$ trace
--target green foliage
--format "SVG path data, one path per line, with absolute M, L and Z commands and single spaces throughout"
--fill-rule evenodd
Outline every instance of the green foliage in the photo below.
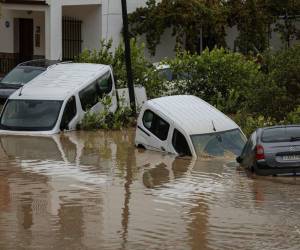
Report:
M 268 52 L 263 55 L 262 67 L 265 74 L 258 85 L 254 86 L 248 91 L 247 104 L 247 108 L 249 112 L 270 116 L 274 117 L 277 121 L 284 119 L 288 113 L 293 111 L 295 107 L 300 106 L 300 46 L 297 45 L 287 50 L 283 50 L 275 53 Z
M 144 34 L 146 34 L 147 46 L 151 53 L 155 54 L 156 47 L 160 42 L 161 36 L 167 28 L 171 28 L 173 34 L 176 38 L 177 44 L 177 48 L 185 49 L 195 53 L 201 30 L 206 44 L 209 48 L 213 48 L 215 46 L 225 46 L 225 27 L 228 11 L 222 1 L 187 0 L 174 0 L 176 1 L 163 0 L 159 2 L 154 0 L 148 0 L 145 7 L 136 9 L 136 11 L 129 15 L 129 20 L 131 24 L 131 31 L 133 36 Z
M 242 129 L 246 136 L 248 136 L 254 131 L 258 128 L 262 127 L 271 126 L 278 124 L 274 119 L 270 117 L 266 117 L 262 115 L 253 116 L 253 115 L 247 113 L 241 112 L 238 113 L 232 117 L 235 121 Z
M 172 82 L 165 82 L 168 93 L 175 94 L 190 94 L 198 96 L 216 107 L 222 111 L 233 116 L 238 123 L 245 131 L 248 134 L 258 127 L 279 124 L 300 123 L 300 46 L 297 45 L 292 48 L 275 53 L 267 52 L 261 55 L 254 57 L 246 57 L 239 53 L 235 53 L 222 49 L 206 50 L 200 55 L 190 54 L 186 52 L 178 54 L 176 58 L 167 61 L 171 66 L 177 79 Z
M 267 17 L 265 11 L 258 11 L 258 9 L 263 9 L 263 6 L 259 6 L 259 1 L 253 0 L 247 0 L 241 3 L 241 10 L 238 14 L 239 16 L 237 21 L 237 25 L 239 32 L 239 34 L 235 44 L 240 52 L 247 54 L 250 52 L 258 53 L 263 51 L 267 48 L 268 44 L 267 37 L 268 27 L 268 22 Z
M 110 129 L 117 130 L 128 127 L 133 125 L 135 121 L 134 120 L 131 115 L 132 113 L 131 109 L 128 107 L 120 106 L 115 113 L 110 112 L 109 108 L 110 108 L 112 100 L 109 96 L 106 96 L 99 100 L 103 105 L 103 109 L 100 113 L 87 112 L 84 117 L 81 123 L 80 124 L 80 129 L 84 130 L 105 129 Z
M 177 42 L 176 48 L 184 49 L 193 53 L 200 52 L 197 48 L 202 33 L 202 39 L 201 43 L 203 48 L 226 47 L 225 40 L 225 27 L 232 27 L 237 24 L 239 34 L 235 43 L 237 50 L 245 54 L 253 53 L 255 54 L 263 52 L 269 45 L 269 34 L 273 31 L 278 32 L 281 36 L 284 42 L 289 46 L 290 40 L 296 36 L 299 32 L 296 27 L 296 23 L 297 17 L 300 13 L 300 1 L 290 0 L 188 0 L 164 0 L 160 1 L 152 0 L 148 0 L 146 7 L 140 8 L 128 16 L 131 26 L 131 32 L 133 36 L 145 34 L 147 43 L 147 47 L 152 54 L 155 54 L 156 47 L 160 42 L 161 37 L 165 30 L 171 28 Z M 272 23 L 275 28 L 271 29 Z
M 127 76 L 126 71 L 125 52 L 124 45 L 121 43 L 113 52 L 112 47 L 112 40 L 106 41 L 101 39 L 99 49 L 89 50 L 84 50 L 76 60 L 77 62 L 92 63 L 104 64 L 111 65 L 113 69 L 116 82 L 117 88 L 127 87 Z M 152 98 L 162 93 L 162 88 L 159 84 L 158 76 L 153 67 L 151 63 L 145 58 L 144 53 L 144 45 L 138 43 L 136 39 L 131 39 L 131 58 L 133 73 L 133 81 L 134 85 L 141 85 L 145 87 L 147 92 L 148 97 Z
M 247 100 L 247 93 L 248 89 L 256 85 L 258 81 L 261 77 L 260 66 L 252 60 L 248 60 L 242 55 L 238 53 L 233 53 L 223 49 L 215 49 L 211 51 L 206 50 L 200 55 L 190 54 L 186 52 L 180 54 L 174 59 L 168 61 L 176 76 L 184 75 L 187 78 L 183 83 L 182 80 L 177 80 L 174 85 L 173 93 L 178 94 L 190 94 L 195 95 L 205 100 L 225 112 L 232 113 L 236 113 L 239 107 L 243 106 Z
M 286 119 L 287 123 L 294 124 L 300 124 L 300 107 L 299 105 L 296 109 L 288 114 Z

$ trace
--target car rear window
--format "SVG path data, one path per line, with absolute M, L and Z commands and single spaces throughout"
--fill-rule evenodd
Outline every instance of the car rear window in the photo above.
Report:
M 265 142 L 280 142 L 295 141 L 300 140 L 300 126 L 292 126 L 290 127 L 282 127 L 265 129 L 263 132 L 262 137 L 262 141 Z

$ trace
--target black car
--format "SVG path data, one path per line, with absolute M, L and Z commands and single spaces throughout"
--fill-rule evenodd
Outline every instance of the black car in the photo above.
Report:
M 13 69 L 5 76 L 1 79 L 0 84 L 0 105 L 3 105 L 8 97 L 14 92 L 28 82 L 44 71 L 50 66 L 56 63 L 58 63 L 58 61 L 47 60 L 45 59 L 37 59 L 39 60 L 34 60 L 25 62 L 18 65 Z
M 295 174 L 300 173 L 300 125 L 290 125 L 286 126 L 277 126 L 260 128 L 253 132 L 243 149 L 241 155 L 237 158 L 237 162 L 241 164 L 241 166 L 245 167 L 253 171 L 259 175 Z

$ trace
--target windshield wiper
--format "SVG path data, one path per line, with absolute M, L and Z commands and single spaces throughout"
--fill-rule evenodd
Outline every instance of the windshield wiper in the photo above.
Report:
M 300 136 L 296 137 L 291 137 L 290 140 L 293 141 L 299 141 L 300 140 Z

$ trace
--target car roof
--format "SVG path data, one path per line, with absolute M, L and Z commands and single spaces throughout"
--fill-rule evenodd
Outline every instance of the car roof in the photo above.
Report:
M 52 100 L 63 100 L 67 98 L 77 91 L 78 91 L 85 87 L 98 78 L 110 69 L 110 66 L 106 65 L 97 64 L 79 63 L 64 63 L 51 66 L 46 71 L 39 75 L 10 96 L 9 99 L 13 99 Z
M 147 101 L 148 106 L 159 111 L 169 118 L 170 121 L 174 122 L 176 126 L 182 128 L 186 133 L 190 135 L 199 134 L 205 134 L 224 131 L 239 128 L 237 124 L 232 120 L 224 114 L 208 103 L 201 99 L 197 97 L 189 95 L 179 95 L 175 96 L 170 96 L 158 98 Z M 214 127 L 216 130 L 215 132 Z
M 35 59 L 37 60 L 32 60 L 24 62 L 21 63 L 16 66 L 19 67 L 25 67 L 42 68 L 47 69 L 49 66 L 60 63 L 60 61 L 56 60 L 40 59 Z
M 265 127 L 259 129 L 265 130 L 268 129 L 272 129 L 285 128 L 296 127 L 300 127 L 300 125 L 296 124 L 292 125 L 294 124 L 289 124 L 291 125 L 280 125 Z

